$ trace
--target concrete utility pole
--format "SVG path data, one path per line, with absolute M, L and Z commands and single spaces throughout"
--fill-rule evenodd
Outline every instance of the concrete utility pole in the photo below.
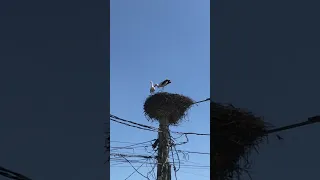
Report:
M 158 137 L 159 141 L 158 156 L 157 175 L 157 180 L 171 180 L 170 166 L 169 159 L 169 141 L 170 143 L 169 127 L 168 119 L 164 118 L 159 121 L 159 128 Z
M 171 138 L 169 130 L 169 125 L 178 125 L 185 116 L 188 110 L 195 102 L 190 98 L 179 94 L 175 94 L 164 92 L 159 92 L 152 95 L 147 98 L 144 104 L 144 112 L 147 117 L 148 115 L 148 120 L 155 120 L 159 122 L 158 140 L 156 140 L 152 146 L 155 149 L 158 144 L 157 171 L 157 180 L 171 180 L 171 168 L 169 160 L 169 149 L 171 146 Z

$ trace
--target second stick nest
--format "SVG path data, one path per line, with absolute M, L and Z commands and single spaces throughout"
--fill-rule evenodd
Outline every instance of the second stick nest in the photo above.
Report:
M 213 102 L 211 102 L 210 113 L 212 123 L 213 123 L 211 131 L 213 140 L 214 156 L 215 163 L 214 168 L 214 179 L 219 180 L 225 180 L 232 179 L 236 176 L 239 178 L 242 173 L 248 171 L 250 163 L 249 162 L 248 157 L 252 149 L 257 150 L 258 145 L 266 138 L 266 131 L 269 125 L 265 123 L 262 117 L 255 116 L 251 112 L 237 108 L 231 105 L 225 105 Z

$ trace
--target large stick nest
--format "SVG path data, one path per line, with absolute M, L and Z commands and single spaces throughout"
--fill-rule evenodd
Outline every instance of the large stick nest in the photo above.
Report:
M 189 109 L 194 103 L 194 102 L 191 98 L 178 94 L 174 94 L 165 92 L 161 92 L 150 96 L 147 98 L 144 104 L 144 112 L 145 114 L 148 118 L 150 120 L 160 121 L 165 118 L 169 120 L 169 125 L 177 125 L 185 117 L 187 112 Z
M 235 177 L 239 179 L 243 172 L 249 173 L 248 172 L 250 164 L 248 157 L 252 149 L 257 150 L 259 144 L 264 141 L 267 137 L 266 131 L 269 126 L 264 122 L 262 117 L 257 117 L 250 112 L 242 109 L 236 108 L 231 105 L 225 105 L 213 102 L 211 102 L 210 112 L 211 114 L 211 120 L 213 124 L 212 129 L 213 136 L 214 158 L 215 167 L 213 180 L 229 180 Z

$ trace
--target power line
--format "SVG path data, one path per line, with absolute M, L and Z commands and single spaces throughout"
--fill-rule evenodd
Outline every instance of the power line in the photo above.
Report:
M 146 143 L 150 143 L 156 140 L 157 139 L 152 139 L 154 140 L 144 141 L 146 142 L 135 143 L 127 146 L 121 147 L 110 147 L 112 148 L 116 148 L 114 149 L 112 150 L 118 149 L 122 149 L 131 148 L 137 145 L 146 144 Z
M 177 152 L 181 152 L 193 154 L 199 154 L 206 155 L 210 155 L 210 153 L 205 152 L 201 152 L 187 151 L 181 150 L 177 150 Z
M 120 118 L 111 114 L 110 113 L 111 120 L 118 123 L 123 124 L 128 126 L 133 127 L 144 130 L 156 132 L 159 132 L 159 129 L 154 127 L 142 124 L 127 120 Z M 187 132 L 171 131 L 169 132 L 177 134 L 191 135 L 208 136 L 210 136 L 210 133 L 203 133 Z M 130 123 L 134 124 L 135 125 L 127 124 Z M 124 121 L 125 122 L 120 122 L 120 121 Z M 126 122 L 128 123 L 123 123 Z M 133 126 L 136 125 L 138 126 Z M 113 119 L 114 118 L 116 119 Z M 139 127 L 140 126 L 142 127 Z
M 210 98 L 207 98 L 207 99 L 199 101 L 198 101 L 192 104 L 198 104 L 203 102 L 210 101 Z
M 204 166 L 188 165 L 181 165 L 181 168 L 188 169 L 193 169 L 191 168 L 198 169 L 203 169 L 207 170 L 210 169 L 210 166 Z M 125 165 L 121 166 L 114 166 L 112 167 L 124 168 L 132 167 L 133 166 L 128 166 L 128 165 Z M 140 167 L 141 169 L 142 167 L 135 165 L 132 165 L 134 166 L 133 167 L 138 168 Z M 144 163 L 142 160 L 142 162 L 136 162 L 137 163 Z M 154 164 L 152 163 L 146 163 L 144 164 Z M 130 162 L 133 164 L 135 163 L 134 162 Z M 170 163 L 172 163 L 171 161 Z M 145 168 L 147 168 L 146 166 Z
M 137 169 L 132 165 L 132 163 L 123 156 L 122 156 L 131 166 L 135 171 L 136 172 L 140 174 L 140 175 L 149 180 L 149 178 L 140 173 L 138 170 L 141 166 Z M 130 176 L 125 179 L 128 179 L 133 173 L 130 175 L 128 175 Z
M 154 130 L 150 129 L 137 126 L 132 125 L 122 122 L 118 121 L 114 119 L 109 119 L 112 121 L 122 124 L 132 127 L 144 130 L 156 132 L 156 130 Z
M 152 156 L 142 155 L 131 155 L 127 154 L 115 153 L 111 153 L 110 156 L 123 157 L 136 157 L 149 159 L 156 158 Z
M 127 120 L 120 118 L 111 114 L 110 113 L 110 118 L 112 118 L 122 121 L 129 123 L 133 123 L 132 124 L 140 126 L 144 128 L 156 130 L 157 132 L 158 128 L 142 124 Z
M 138 171 L 142 166 L 148 162 L 148 159 L 143 163 L 136 169 L 135 170 L 135 171 L 130 174 L 125 180 L 126 180 L 132 176 L 136 171 L 137 173 L 137 169 Z M 148 173 L 147 176 L 148 180 L 149 178 L 148 177 Z M 154 155 L 155 151 L 154 153 L 151 155 Z
M 31 180 L 31 179 L 23 175 L 16 172 L 14 172 L 5 168 L 0 166 L 0 175 L 6 177 L 10 179 L 17 180 Z

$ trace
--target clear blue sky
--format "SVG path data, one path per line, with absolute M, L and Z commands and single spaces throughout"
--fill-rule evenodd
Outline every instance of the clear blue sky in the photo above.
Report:
M 319 104 L 320 96 L 319 76 L 320 58 L 320 26 L 317 22 L 320 15 L 319 9 L 320 1 L 272 0 L 267 1 L 245 0 L 241 1 L 231 0 L 226 3 L 222 1 L 215 1 L 211 10 L 215 12 L 215 17 L 211 17 L 214 27 L 212 34 L 215 39 L 213 52 L 211 53 L 213 60 L 211 70 L 212 74 L 211 83 L 212 96 L 214 100 L 231 103 L 238 107 L 248 108 L 259 115 L 264 116 L 266 120 L 276 126 L 281 126 L 304 121 L 309 117 L 320 114 Z M 269 144 L 263 144 L 260 148 L 260 154 L 253 153 L 251 159 L 254 163 L 251 172 L 253 180 L 288 179 L 292 180 L 311 179 L 319 179 L 319 138 L 320 124 L 316 124 L 278 133 L 285 139 L 279 142 L 273 134 L 269 138 Z
M 122 118 L 157 127 L 157 123 L 148 122 L 143 113 L 143 104 L 149 93 L 150 81 L 159 82 L 167 78 L 171 79 L 172 83 L 165 89 L 167 92 L 183 94 L 197 100 L 203 100 L 210 96 L 210 28 L 210 11 L 209 0 L 198 1 L 190 0 L 164 0 L 160 1 L 154 0 L 111 0 L 111 48 L 110 109 L 111 113 Z M 172 130 L 190 132 L 209 133 L 209 103 L 206 102 L 192 108 L 189 113 L 188 120 Z M 188 165 L 199 166 L 209 166 L 205 168 L 200 168 L 183 166 L 177 175 L 178 179 L 190 180 L 192 179 L 205 180 L 209 179 L 210 169 L 209 170 L 210 155 L 204 155 L 190 154 Z M 111 122 L 111 141 L 116 141 L 137 143 L 157 138 L 157 134 L 140 130 Z M 205 152 L 210 152 L 209 137 L 195 136 L 190 136 L 189 143 L 181 147 L 182 150 Z M 111 165 L 111 179 L 124 179 L 135 170 L 128 164 Z M 136 172 L 130 179 L 135 180 L 145 179 Z M 125 143 L 112 142 L 110 146 L 125 146 Z M 136 149 L 135 154 L 148 154 L 142 149 Z M 147 168 L 142 166 L 140 173 L 146 174 Z M 128 150 L 123 152 L 133 152 Z

